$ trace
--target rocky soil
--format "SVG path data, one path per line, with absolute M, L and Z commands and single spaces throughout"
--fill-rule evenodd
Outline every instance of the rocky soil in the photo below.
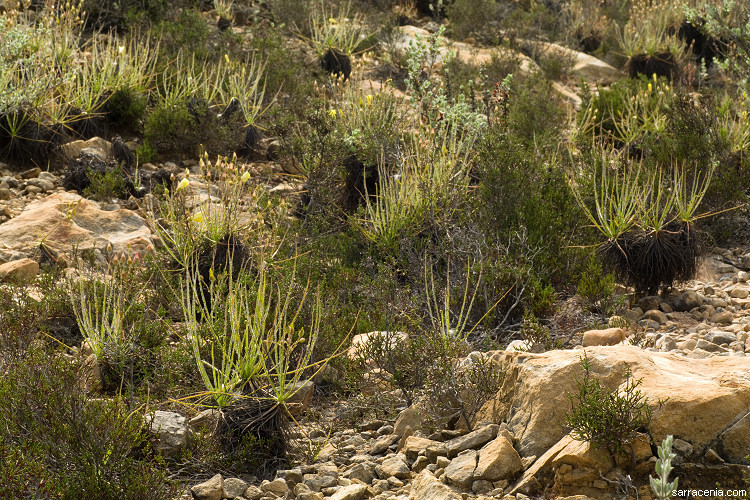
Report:
M 183 498 L 269 500 L 279 498 L 306 500 L 413 499 L 417 500 L 483 498 L 526 499 L 544 489 L 562 499 L 623 498 L 621 491 L 641 499 L 652 498 L 647 477 L 654 472 L 656 446 L 667 434 L 675 434 L 676 474 L 684 486 L 711 487 L 719 483 L 727 488 L 742 486 L 750 445 L 750 252 L 715 248 L 703 261 L 699 276 L 663 297 L 643 297 L 620 316 L 609 318 L 609 328 L 582 332 L 572 339 L 573 348 L 536 354 L 526 352 L 531 346 L 517 340 L 504 351 L 474 353 L 463 362 L 485 355 L 504 368 L 507 378 L 497 398 L 484 407 L 471 432 L 459 429 L 427 434 L 422 431 L 419 407 L 407 407 L 394 422 L 374 420 L 328 436 L 318 431 L 308 433 L 318 452 L 316 460 L 277 473 L 273 481 L 215 475 L 206 481 L 194 480 Z M 17 174 L 0 163 L 0 280 L 34 278 L 45 258 L 67 268 L 79 252 L 90 251 L 95 260 L 103 260 L 105 252 L 149 252 L 155 242 L 143 215 L 143 199 L 97 203 L 61 188 L 62 174 L 34 168 Z M 593 370 L 610 389 L 622 387 L 628 367 L 655 411 L 649 430 L 632 443 L 633 454 L 628 461 L 576 440 L 563 425 L 581 370 L 579 363 L 585 349 Z M 157 451 L 168 456 L 184 447 L 195 433 L 209 431 L 217 416 L 209 411 L 193 417 L 157 410 L 149 420 Z M 574 60 L 572 74 L 589 82 L 607 84 L 621 77 L 618 70 L 592 57 L 551 44 L 539 48 Z M 274 179 L 267 189 L 293 195 L 297 187 L 281 182 L 282 165 L 264 162 L 254 166 Z M 106 159 L 108 143 L 100 139 L 68 146 L 69 155 L 92 154 Z M 453 47 L 460 57 L 473 60 L 492 57 L 492 53 L 457 42 Z M 178 164 L 142 165 L 143 170 L 198 168 L 194 160 Z M 581 103 L 570 87 L 558 82 L 555 88 L 574 107 Z M 427 33 L 423 28 L 401 27 L 402 49 L 414 35 Z M 304 406 L 310 406 L 314 386 L 311 381 L 299 395 Z M 532 59 L 525 57 L 521 67 L 526 73 L 539 70 Z

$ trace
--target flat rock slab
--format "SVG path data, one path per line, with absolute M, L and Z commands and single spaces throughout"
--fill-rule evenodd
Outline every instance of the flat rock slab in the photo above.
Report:
M 55 252 L 72 255 L 75 250 L 79 252 L 97 248 L 103 251 L 109 243 L 115 253 L 142 253 L 153 247 L 152 234 L 145 220 L 134 212 L 125 209 L 103 210 L 100 204 L 69 192 L 59 192 L 29 204 L 20 215 L 0 225 L 0 248 L 4 248 L 24 252 L 38 248 L 41 241 Z
M 448 457 L 451 458 L 468 449 L 477 449 L 491 441 L 497 436 L 499 428 L 498 424 L 491 424 L 479 428 L 467 434 L 455 438 L 445 442 L 443 444 L 447 452 Z

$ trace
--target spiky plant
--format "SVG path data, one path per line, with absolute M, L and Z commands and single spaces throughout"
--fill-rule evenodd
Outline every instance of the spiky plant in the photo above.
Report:
M 605 155 L 604 165 L 594 168 L 593 182 L 594 190 L 593 197 L 583 197 L 580 185 L 572 179 L 571 186 L 578 202 L 591 223 L 606 240 L 597 247 L 597 254 L 608 269 L 613 272 L 619 281 L 635 288 L 636 293 L 657 293 L 661 287 L 671 287 L 674 282 L 691 279 L 695 273 L 695 264 L 698 248 L 694 222 L 703 216 L 696 213 L 711 181 L 713 166 L 705 173 L 695 172 L 689 181 L 685 170 L 675 167 L 669 176 L 658 172 L 644 173 L 639 165 L 625 163 L 623 172 L 612 166 L 611 159 Z

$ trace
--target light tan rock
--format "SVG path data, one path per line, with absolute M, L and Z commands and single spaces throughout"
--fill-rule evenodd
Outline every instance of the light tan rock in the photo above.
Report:
M 176 456 L 187 446 L 191 438 L 191 432 L 187 425 L 186 418 L 178 413 L 175 412 L 158 410 L 146 415 L 145 422 L 147 431 L 153 436 L 155 441 L 153 447 L 156 452 L 165 456 Z
M 405 479 L 410 476 L 410 472 L 409 468 L 404 460 L 402 455 L 397 454 L 384 460 L 376 469 L 378 476 L 382 479 L 387 479 L 390 477 L 395 477 L 399 479 Z
M 443 447 L 447 450 L 447 457 L 451 458 L 468 449 L 478 449 L 495 438 L 498 434 L 499 426 L 496 424 L 482 426 L 462 436 L 454 438 L 443 443 Z
M 500 434 L 497 438 L 484 446 L 479 452 L 477 467 L 474 473 L 475 479 L 485 479 L 493 482 L 506 479 L 510 479 L 523 468 L 523 463 L 519 455 L 505 435 Z
M 582 79 L 589 83 L 596 83 L 607 86 L 622 78 L 624 76 L 621 71 L 591 55 L 576 51 L 560 45 L 552 43 L 537 41 L 526 40 L 521 42 L 529 47 L 538 54 L 546 57 L 569 61 L 571 65 L 569 72 L 578 80 Z
M 248 484 L 241 479 L 237 478 L 226 478 L 223 485 L 225 497 L 231 499 L 244 495 L 248 488 Z
M 260 485 L 261 490 L 265 493 L 271 493 L 278 496 L 282 496 L 286 494 L 289 490 L 287 483 L 281 478 L 277 478 L 272 481 L 265 481 Z
M 26 283 L 34 280 L 39 271 L 39 263 L 29 258 L 22 258 L 22 259 L 11 261 L 0 265 L 0 282 Z
M 408 339 L 408 335 L 404 332 L 380 331 L 375 331 L 356 335 L 352 337 L 351 345 L 348 351 L 349 357 L 353 359 L 357 357 L 365 345 L 373 341 L 382 342 L 384 346 L 391 348 L 395 348 L 402 342 Z
M 367 453 L 371 455 L 379 455 L 384 453 L 388 450 L 390 446 L 399 441 L 399 437 L 393 433 L 389 435 L 385 435 L 378 438 L 371 444 L 367 450 Z M 418 452 L 418 451 L 414 454 L 415 458 Z
M 445 476 L 449 484 L 455 485 L 464 489 L 469 489 L 473 483 L 475 470 L 477 465 L 478 452 L 475 450 L 466 450 L 453 459 L 445 470 Z
M 427 470 L 424 470 L 416 477 L 412 483 L 412 488 L 409 497 L 410 500 L 461 500 L 461 495 L 456 493 L 448 486 L 441 482 Z
M 359 484 L 353 484 L 351 485 L 345 486 L 340 489 L 330 497 L 329 496 L 330 500 L 360 500 L 366 497 L 368 493 L 367 486 Z
M 720 435 L 720 440 L 722 444 L 721 455 L 728 461 L 734 463 L 747 463 L 747 458 L 750 453 L 750 411 Z
M 582 100 L 580 96 L 575 92 L 567 87 L 558 82 L 552 82 L 552 87 L 563 99 L 566 102 L 576 110 L 580 110 L 582 104 Z
M 628 334 L 623 328 L 609 328 L 605 329 L 584 331 L 582 342 L 583 347 L 598 346 L 611 346 L 619 343 L 627 338 Z
M 191 492 L 195 500 L 221 500 L 224 495 L 224 481 L 221 474 L 217 474 L 207 481 L 196 485 L 191 488 Z
M 100 161 L 105 161 L 112 156 L 112 147 L 110 142 L 98 137 L 94 137 L 88 140 L 76 140 L 65 144 L 60 147 L 61 153 L 68 158 L 75 158 L 79 156 L 83 153 L 91 154 L 97 157 Z
M 421 410 L 416 405 L 412 405 L 401 411 L 395 422 L 393 433 L 400 437 L 405 435 L 409 429 L 416 430 L 421 426 L 425 418 Z
M 404 444 L 401 448 L 400 451 L 404 453 L 406 457 L 413 461 L 416 458 L 422 450 L 426 450 L 431 446 L 441 446 L 442 443 L 425 438 L 416 436 L 408 436 L 404 442 Z
M 733 314 L 729 311 L 725 310 L 714 314 L 710 316 L 710 321 L 719 324 L 726 325 L 730 325 L 734 319 Z
M 202 431 L 213 432 L 217 427 L 221 418 L 221 411 L 214 408 L 210 408 L 200 412 L 199 414 L 189 420 L 188 425 L 193 432 L 204 432 Z
M 287 402 L 290 414 L 296 417 L 302 414 L 309 408 L 313 398 L 315 387 L 313 380 L 301 380 L 296 382 L 294 386 L 295 393 Z
M 724 433 L 747 415 L 750 407 L 750 360 L 746 357 L 723 357 L 711 356 L 704 359 L 691 359 L 677 354 L 645 351 L 635 346 L 622 345 L 610 347 L 588 347 L 586 351 L 592 373 L 609 391 L 623 386 L 627 368 L 631 369 L 633 379 L 643 381 L 639 388 L 654 410 L 648 433 L 655 442 L 661 442 L 667 435 L 678 433 L 680 438 L 693 444 L 697 453 L 702 453 L 710 445 L 723 454 L 732 447 L 730 441 L 736 434 Z M 516 448 L 521 456 L 543 455 L 566 435 L 566 430 L 560 425 L 551 425 L 552 422 L 563 422 L 571 406 L 568 395 L 577 393 L 576 378 L 580 379 L 583 373 L 580 363 L 582 352 L 567 350 L 538 354 L 497 351 L 492 359 L 503 366 L 506 376 L 501 394 L 503 399 L 488 403 L 476 419 L 482 421 L 506 421 L 517 440 Z M 660 409 L 658 403 L 660 399 L 666 401 Z
M 665 324 L 668 320 L 666 315 L 663 311 L 654 309 L 655 310 L 649 310 L 645 312 L 643 318 L 648 319 L 655 321 L 660 325 Z
M 264 495 L 261 489 L 254 485 L 250 485 L 246 490 L 243 496 L 248 500 L 260 500 Z M 321 499 L 323 498 L 321 494 Z
M 565 464 L 580 468 L 586 468 L 595 470 L 605 474 L 614 468 L 614 462 L 612 457 L 607 450 L 593 445 L 589 442 L 585 441 L 580 441 L 574 438 L 571 440 L 567 441 L 565 446 L 556 455 L 549 463 L 553 468 Z
M 79 252 L 95 249 L 104 250 L 109 243 L 115 253 L 143 253 L 153 247 L 152 234 L 145 220 L 130 210 L 102 210 L 99 204 L 68 192 L 58 192 L 29 204 L 21 214 L 7 222 L 0 225 L 0 245 L 18 251 L 26 251 L 37 248 L 40 241 L 57 253 L 72 255 L 75 249 Z

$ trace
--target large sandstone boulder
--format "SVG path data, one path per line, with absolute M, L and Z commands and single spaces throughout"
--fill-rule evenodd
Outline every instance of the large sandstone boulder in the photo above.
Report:
M 0 225 L 0 247 L 22 252 L 30 251 L 38 247 L 41 241 L 55 253 L 72 255 L 74 251 L 80 252 L 96 248 L 103 251 L 109 243 L 115 253 L 142 253 L 153 246 L 152 234 L 145 220 L 132 211 L 124 209 L 103 210 L 99 204 L 73 193 L 60 192 L 29 204 L 20 215 Z
M 528 47 L 533 51 L 547 57 L 570 61 L 571 65 L 569 72 L 577 79 L 582 79 L 587 82 L 607 86 L 624 77 L 623 73 L 619 70 L 608 64 L 588 54 L 570 49 L 557 44 L 545 42 L 528 40 L 523 42 Z
M 633 378 L 642 380 L 641 391 L 649 400 L 654 412 L 648 432 L 656 443 L 670 434 L 691 444 L 697 456 L 701 456 L 711 447 L 725 460 L 739 464 L 750 451 L 750 359 L 743 357 L 710 357 L 703 359 L 689 359 L 675 354 L 645 351 L 635 346 L 619 345 L 608 347 L 592 347 L 586 349 L 592 375 L 597 377 L 603 385 L 611 390 L 622 386 L 627 368 L 631 369 Z M 576 379 L 584 375 L 580 363 L 583 352 L 578 350 L 560 350 L 538 354 L 498 351 L 492 359 L 504 366 L 507 374 L 501 395 L 506 398 L 487 403 L 476 420 L 507 421 L 517 441 L 516 449 L 522 457 L 541 456 L 569 432 L 563 425 L 571 404 L 568 394 L 577 394 Z M 660 409 L 658 400 L 667 400 Z
M 532 59 L 525 55 L 503 47 L 485 48 L 478 48 L 462 42 L 454 42 L 444 37 L 444 42 L 440 48 L 436 62 L 442 62 L 449 52 L 453 52 L 458 59 L 465 63 L 475 65 L 491 63 L 493 57 L 518 61 L 519 67 L 517 73 L 526 76 L 540 71 L 539 67 Z M 424 41 L 432 34 L 425 29 L 413 26 L 401 26 L 399 29 L 400 35 L 394 43 L 396 49 L 405 53 L 409 47 L 410 43 L 414 42 L 418 36 Z

